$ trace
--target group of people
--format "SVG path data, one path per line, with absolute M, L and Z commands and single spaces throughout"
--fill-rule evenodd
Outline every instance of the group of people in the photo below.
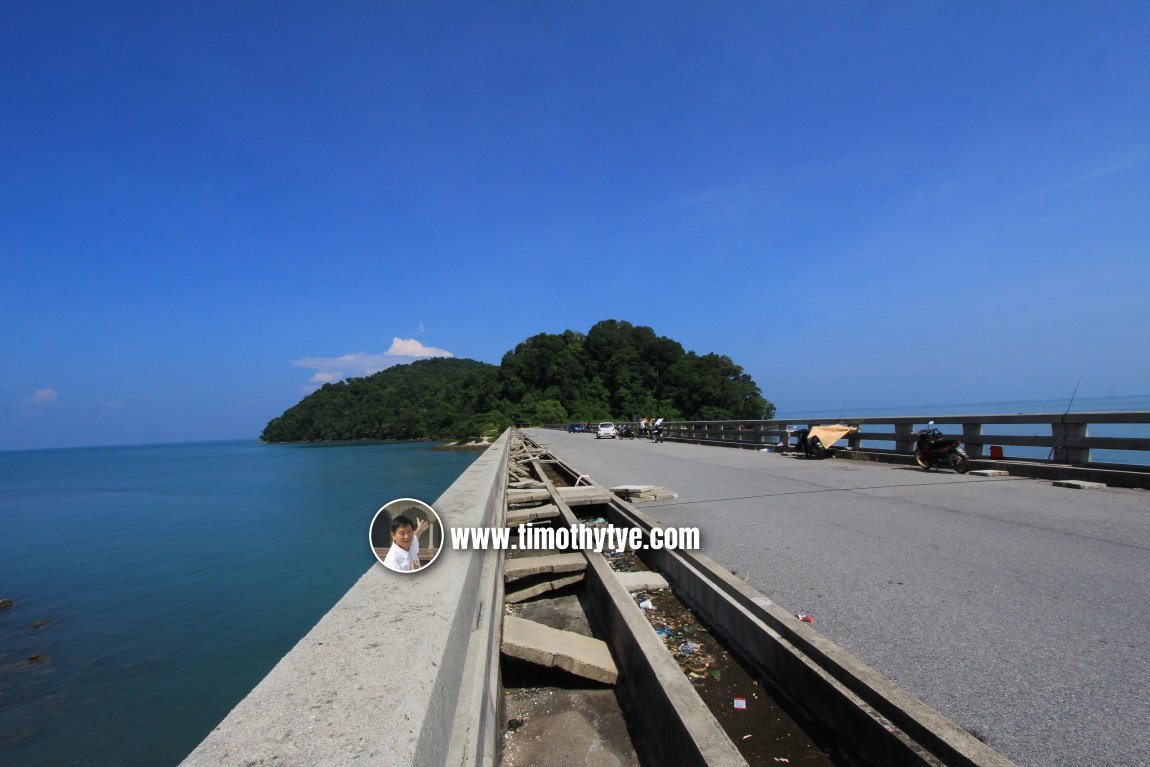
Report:
M 649 436 L 655 442 L 662 442 L 662 428 L 664 420 L 662 417 L 656 419 L 652 419 L 644 417 L 639 420 L 639 430 L 640 436 Z

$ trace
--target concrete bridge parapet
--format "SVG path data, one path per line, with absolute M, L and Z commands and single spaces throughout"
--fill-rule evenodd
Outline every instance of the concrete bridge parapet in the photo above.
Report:
M 375 563 L 349 591 L 196 748 L 182 763 L 183 767 L 218 767 L 222 765 L 431 765 L 494 764 L 497 741 L 499 621 L 502 614 L 503 580 L 495 571 L 500 560 L 481 551 L 444 549 L 432 569 L 414 576 L 392 573 Z M 433 505 L 449 526 L 489 526 L 503 513 L 507 471 L 508 431 L 479 457 Z

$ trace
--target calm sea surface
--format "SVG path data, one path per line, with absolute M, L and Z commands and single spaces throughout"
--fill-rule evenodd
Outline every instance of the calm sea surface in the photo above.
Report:
M 374 561 L 368 546 L 368 526 L 377 508 L 396 497 L 414 497 L 433 503 L 477 456 L 478 452 L 434 451 L 425 444 L 264 445 L 241 441 L 155 446 L 0 452 L 0 598 L 12 598 L 14 606 L 0 611 L 0 765 L 176 765 L 352 585 Z

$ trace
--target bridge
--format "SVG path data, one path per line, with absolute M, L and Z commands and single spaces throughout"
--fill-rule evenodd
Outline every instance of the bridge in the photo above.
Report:
M 1040 479 L 930 473 L 905 465 L 840 460 L 810 461 L 798 456 L 671 442 L 600 440 L 578 434 L 539 430 L 528 432 L 601 485 L 648 484 L 675 490 L 678 498 L 642 505 L 644 512 L 667 526 L 700 525 L 704 553 L 778 604 L 814 615 L 814 628 L 1021 765 L 1095 764 L 1150 765 L 1150 619 L 1150 497 L 1145 490 L 1062 488 Z
M 843 681 L 863 709 L 879 708 L 879 721 L 897 720 L 904 707 L 909 724 L 890 727 L 947 741 L 951 750 L 920 756 L 912 743 L 901 763 L 1050 765 L 1075 763 L 1133 765 L 1150 764 L 1150 685 L 1150 496 L 1140 489 L 1055 487 L 1050 481 L 1013 475 L 993 477 L 924 471 L 903 464 L 847 460 L 812 461 L 794 454 L 728 449 L 683 431 L 678 442 L 597 440 L 592 436 L 532 428 L 525 436 L 546 449 L 532 452 L 531 466 L 574 466 L 596 492 L 623 485 L 659 485 L 675 495 L 641 504 L 615 503 L 612 521 L 629 513 L 667 527 L 701 527 L 703 548 L 693 565 L 713 568 L 731 593 L 758 594 L 771 633 L 839 658 L 855 678 Z M 375 566 L 198 748 L 184 764 L 495 764 L 508 726 L 500 669 L 501 619 L 505 611 L 504 558 L 493 552 L 445 551 L 429 572 L 413 577 L 394 576 Z M 499 525 L 507 515 L 510 436 L 506 434 L 434 504 L 449 526 Z M 718 748 L 676 763 L 756 763 Z M 648 672 L 630 665 L 634 651 L 611 645 L 623 678 L 636 679 Z M 574 495 L 556 490 L 552 468 L 541 478 L 567 517 Z M 572 747 L 556 731 L 552 763 L 571 763 Z M 591 602 L 626 602 L 599 583 Z M 814 620 L 809 626 L 788 617 L 799 612 Z M 396 658 L 412 673 L 396 678 Z M 861 763 L 883 764 L 883 757 L 863 756 Z M 891 700 L 901 712 L 882 712 Z

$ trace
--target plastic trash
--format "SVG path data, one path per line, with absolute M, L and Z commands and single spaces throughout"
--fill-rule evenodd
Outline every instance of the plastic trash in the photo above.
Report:
M 700 645 L 696 643 L 688 641 L 680 645 L 679 649 L 682 654 L 692 654 L 698 651 Z
M 654 610 L 654 605 L 648 598 L 638 603 L 640 607 L 645 610 Z
M 733 708 L 741 710 L 747 710 L 747 703 L 745 698 L 735 698 L 733 704 Z
M 814 620 L 813 615 L 806 613 L 799 613 L 795 616 L 801 621 L 809 624 L 813 624 Z

